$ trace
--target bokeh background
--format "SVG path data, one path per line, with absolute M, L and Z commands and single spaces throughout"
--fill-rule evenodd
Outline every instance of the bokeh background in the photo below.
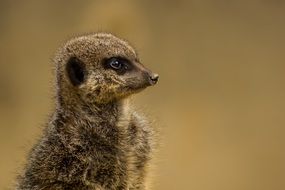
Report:
M 108 31 L 129 40 L 137 49 L 144 64 L 161 75 L 159 84 L 136 96 L 134 100 L 137 106 L 148 114 L 162 130 L 163 140 L 161 149 L 157 157 L 156 172 L 153 178 L 153 189 L 160 190 L 285 190 L 285 184 L 285 25 L 285 0 L 188 0 L 142 1 L 130 0 L 40 1 L 0 0 L 0 189 L 8 189 L 12 187 L 16 173 L 20 171 L 25 161 L 25 156 L 38 136 L 54 107 L 53 67 L 51 60 L 57 48 L 68 38 L 78 34 L 97 31 Z

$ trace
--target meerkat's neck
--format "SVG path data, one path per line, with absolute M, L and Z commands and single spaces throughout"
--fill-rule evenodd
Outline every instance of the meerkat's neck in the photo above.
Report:
M 119 127 L 122 126 L 126 126 L 125 124 L 130 121 L 130 112 L 129 101 L 128 99 L 124 99 L 122 100 L 116 101 L 105 104 L 92 105 L 88 105 L 83 103 L 72 106 L 66 106 L 63 104 L 58 104 L 57 107 L 57 113 L 61 115 L 61 117 L 63 117 L 70 118 L 68 117 L 78 118 L 78 120 L 83 120 L 83 121 L 99 123 L 108 121 L 109 125 L 115 125 Z

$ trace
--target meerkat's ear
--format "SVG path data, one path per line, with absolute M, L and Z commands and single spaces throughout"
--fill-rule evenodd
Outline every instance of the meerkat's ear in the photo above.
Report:
M 84 81 L 86 72 L 85 71 L 85 67 L 84 63 L 77 58 L 75 57 L 71 57 L 68 61 L 66 65 L 66 69 L 68 77 L 71 83 L 75 86 L 77 86 L 83 83 Z

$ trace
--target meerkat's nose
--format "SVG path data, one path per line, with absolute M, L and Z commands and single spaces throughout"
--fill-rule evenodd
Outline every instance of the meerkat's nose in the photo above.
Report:
M 159 77 L 159 75 L 155 73 L 151 74 L 150 77 L 151 85 L 155 85 L 158 81 Z

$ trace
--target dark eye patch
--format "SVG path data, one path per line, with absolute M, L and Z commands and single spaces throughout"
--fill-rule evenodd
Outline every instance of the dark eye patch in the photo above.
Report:
M 66 65 L 66 69 L 69 79 L 74 86 L 77 86 L 83 83 L 84 82 L 86 70 L 85 72 L 85 66 L 83 62 L 76 57 L 71 57 L 68 61 Z
M 127 73 L 126 72 L 131 70 L 133 66 L 132 66 L 131 62 L 127 59 L 120 57 L 110 57 L 112 58 L 105 59 L 103 62 L 103 67 L 106 69 L 111 69 L 117 72 L 117 74 L 121 74 L 120 75 Z

